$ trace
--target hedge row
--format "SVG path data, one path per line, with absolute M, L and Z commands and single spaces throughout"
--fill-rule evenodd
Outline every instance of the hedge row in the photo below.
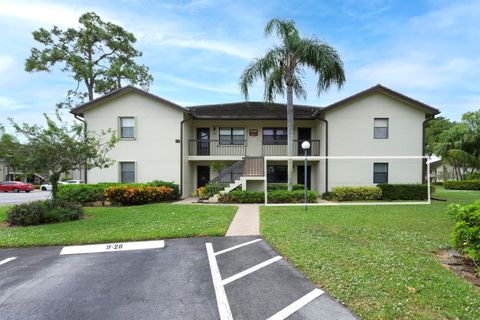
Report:
M 161 202 L 166 201 L 174 200 L 174 189 L 166 186 L 155 187 L 149 186 L 114 186 L 108 188 L 104 190 L 104 197 L 108 200 L 115 204 L 128 205 L 137 205 Z
M 178 184 L 170 182 L 157 180 L 144 184 L 133 184 L 111 183 L 87 184 L 72 184 L 60 185 L 57 197 L 60 201 L 83 203 L 81 204 L 88 202 L 103 201 L 105 200 L 104 193 L 107 188 L 114 187 L 168 187 L 172 189 L 172 200 L 176 200 L 180 197 Z
M 444 186 L 446 189 L 459 190 L 480 190 L 480 180 L 448 180 L 444 182 Z
M 377 186 L 381 189 L 382 193 L 382 198 L 389 200 L 428 200 L 428 185 L 422 184 L 378 184 Z M 433 193 L 433 186 L 432 191 Z
M 473 204 L 465 206 L 461 206 L 457 204 L 450 205 L 448 209 L 450 215 L 454 217 L 455 223 L 454 230 L 452 234 L 452 243 L 454 247 L 462 251 L 475 261 L 479 272 L 480 272 L 480 248 L 480 201 L 478 201 Z
M 221 196 L 219 201 L 223 203 L 264 203 L 264 192 L 234 190 L 228 193 Z M 302 203 L 304 200 L 304 194 L 303 190 L 296 190 L 290 192 L 286 190 L 275 190 L 267 193 L 269 203 Z M 307 202 L 312 203 L 317 201 L 318 194 L 313 191 L 307 191 Z
M 357 201 L 376 200 L 381 199 L 382 195 L 382 191 L 379 187 L 373 186 L 368 186 L 350 187 L 347 186 L 343 187 L 334 187 L 331 192 L 324 193 L 322 198 L 326 200 L 345 201 Z
M 288 184 L 286 183 L 268 183 L 267 185 L 267 189 L 268 191 L 281 190 L 288 190 Z M 304 185 L 302 184 L 293 184 L 292 186 L 292 190 L 304 190 Z
M 428 185 L 416 184 L 379 184 L 376 186 L 342 187 L 334 187 L 331 192 L 327 192 L 322 195 L 322 198 L 326 200 L 343 201 L 359 201 L 378 200 L 382 199 L 389 200 L 424 200 L 428 199 Z M 433 186 L 432 191 L 433 193 Z

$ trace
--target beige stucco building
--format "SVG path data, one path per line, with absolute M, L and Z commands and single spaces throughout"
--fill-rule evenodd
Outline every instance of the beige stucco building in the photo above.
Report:
M 183 196 L 188 196 L 198 187 L 212 180 L 231 182 L 237 181 L 244 188 L 255 190 L 262 189 L 264 180 L 271 182 L 286 182 L 286 161 L 274 158 L 287 155 L 286 136 L 286 107 L 282 104 L 268 104 L 261 102 L 246 102 L 184 107 L 133 87 L 127 86 L 78 107 L 71 111 L 79 119 L 85 121 L 88 131 L 99 132 L 109 129 L 115 130 L 121 139 L 108 156 L 116 161 L 111 168 L 90 170 L 81 178 L 88 183 L 129 181 L 148 182 L 157 179 L 180 183 Z M 424 175 L 424 159 L 322 159 L 317 156 L 423 156 L 425 122 L 440 112 L 436 109 L 385 87 L 378 85 L 326 107 L 295 105 L 294 156 L 304 156 L 300 144 L 307 139 L 311 143 L 307 184 L 313 190 L 324 192 L 336 186 L 357 185 L 373 185 L 380 182 L 397 183 L 421 183 Z M 303 161 L 294 161 L 294 182 L 303 183 Z M 265 157 L 269 158 L 266 173 L 264 169 Z M 222 176 L 217 177 L 223 164 Z

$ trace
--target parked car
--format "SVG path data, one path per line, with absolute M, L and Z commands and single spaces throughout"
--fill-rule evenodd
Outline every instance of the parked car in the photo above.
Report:
M 64 181 L 59 181 L 59 184 L 82 184 L 83 182 L 83 180 L 68 180 Z M 43 191 L 51 191 L 52 189 L 52 185 L 50 184 L 44 184 L 40 186 L 40 189 Z
M 34 186 L 33 185 L 29 183 L 25 183 L 17 181 L 8 181 L 6 182 L 1 182 L 0 185 L 0 192 L 14 192 L 19 193 L 17 192 L 23 191 L 27 193 L 34 190 Z

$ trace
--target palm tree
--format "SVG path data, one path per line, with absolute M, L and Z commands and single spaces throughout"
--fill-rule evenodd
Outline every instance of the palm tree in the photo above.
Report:
M 318 74 L 317 91 L 318 95 L 329 88 L 332 84 L 336 84 L 340 89 L 345 80 L 342 60 L 336 50 L 327 44 L 315 38 L 301 38 L 294 22 L 290 20 L 273 19 L 266 25 L 265 34 L 270 35 L 275 31 L 282 43 L 272 48 L 262 57 L 254 60 L 244 71 L 240 80 L 241 93 L 248 99 L 248 88 L 259 78 L 263 79 L 265 85 L 264 97 L 267 102 L 273 102 L 277 94 L 283 96 L 287 92 L 287 142 L 288 156 L 293 157 L 294 112 L 293 103 L 293 93 L 299 99 L 306 99 L 306 92 L 304 86 L 304 75 L 306 67 L 312 68 L 317 76 Z M 288 190 L 292 190 L 293 180 L 293 161 L 288 159 Z

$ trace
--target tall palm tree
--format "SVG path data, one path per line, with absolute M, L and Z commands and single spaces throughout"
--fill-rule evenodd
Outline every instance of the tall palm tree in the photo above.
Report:
M 293 157 L 294 114 L 293 101 L 293 93 L 299 99 L 306 99 L 306 94 L 304 80 L 305 68 L 311 68 L 318 75 L 317 90 L 318 95 L 329 88 L 332 84 L 336 84 L 339 89 L 345 80 L 342 60 L 336 50 L 327 44 L 315 38 L 301 38 L 294 22 L 290 20 L 273 19 L 266 25 L 265 34 L 270 36 L 274 31 L 281 40 L 281 44 L 273 47 L 262 57 L 254 60 L 244 71 L 240 80 L 241 93 L 248 99 L 248 89 L 258 78 L 263 79 L 265 85 L 264 97 L 267 102 L 273 102 L 278 94 L 282 96 L 287 95 L 287 142 L 288 156 Z M 290 158 L 288 162 L 288 189 L 292 191 L 293 179 L 293 162 Z

